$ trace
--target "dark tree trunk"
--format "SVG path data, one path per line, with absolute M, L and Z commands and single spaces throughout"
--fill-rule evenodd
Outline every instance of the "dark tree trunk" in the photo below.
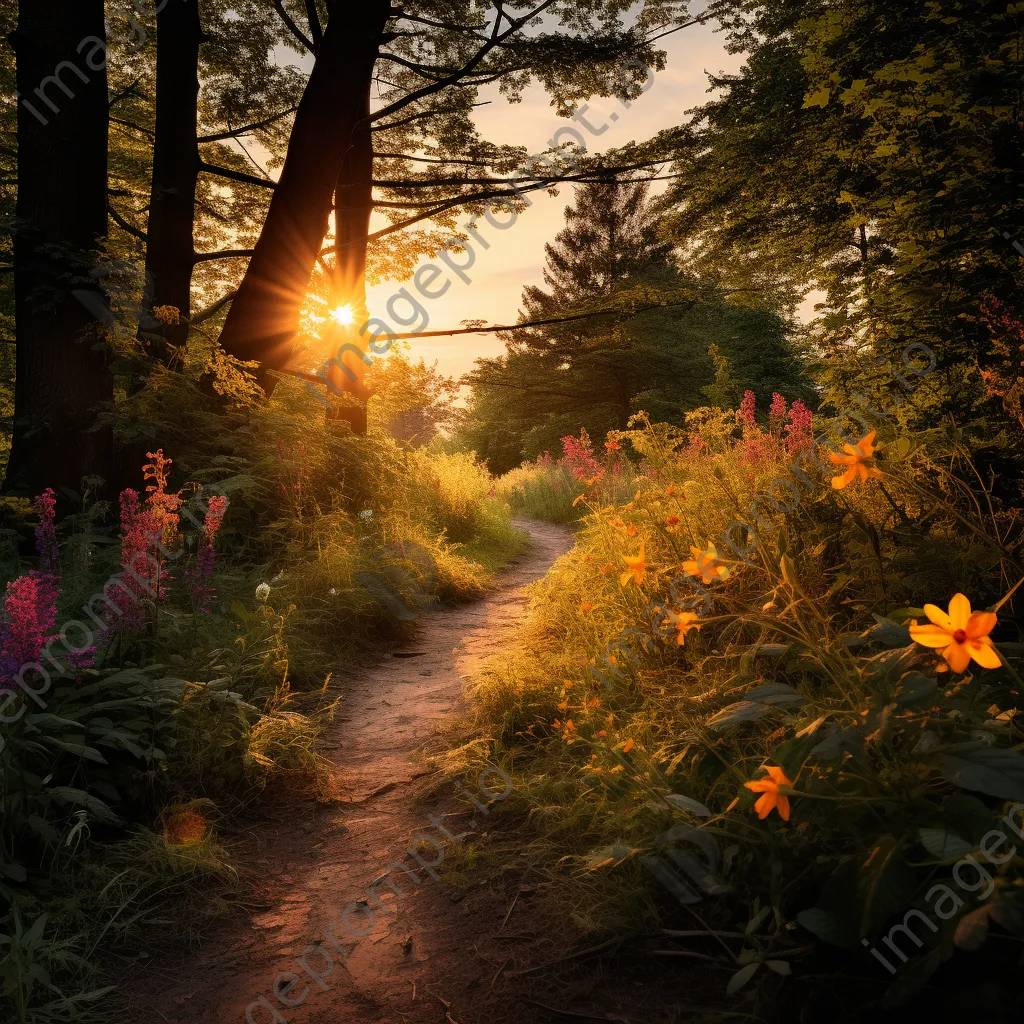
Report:
M 368 341 L 359 332 L 369 317 L 366 292 L 367 243 L 373 207 L 372 186 L 374 154 L 369 118 L 370 109 L 370 84 L 367 80 L 363 98 L 363 120 L 352 135 L 352 143 L 344 157 L 335 187 L 335 270 L 331 284 L 330 307 L 349 306 L 353 318 L 350 326 L 335 325 L 329 337 L 330 350 L 356 375 L 355 379 L 337 365 L 327 366 L 327 377 L 335 390 L 350 392 L 365 403 L 370 396 L 361 382 L 367 365 L 354 350 L 367 351 Z M 335 407 L 336 416 L 348 420 L 358 434 L 366 431 L 365 408 Z
M 191 313 L 191 282 L 195 259 L 194 224 L 197 183 L 200 165 L 198 142 L 199 49 L 204 39 L 200 23 L 199 0 L 176 0 L 164 6 L 158 16 L 156 107 L 156 133 L 147 247 L 146 269 L 154 306 L 174 306 L 186 320 Z M 188 323 L 163 327 L 163 335 L 170 347 L 184 346 L 188 333 Z
M 281 369 L 287 366 L 312 270 L 325 238 L 334 195 L 343 161 L 353 147 L 358 126 L 365 121 L 365 99 L 390 11 L 390 0 L 364 0 L 347 11 L 336 10 L 328 22 L 316 61 L 298 110 L 285 163 L 259 240 L 226 322 L 220 341 L 227 352 L 241 359 L 257 360 L 266 368 Z
M 113 431 L 97 426 L 96 406 L 112 400 L 113 388 L 96 311 L 103 312 L 104 301 L 90 275 L 96 248 L 107 230 L 107 154 L 108 104 L 103 0 L 20 0 L 18 27 L 10 38 L 17 57 L 18 119 L 18 192 L 14 246 L 17 349 L 13 444 L 4 484 L 5 491 L 38 492 L 48 485 L 78 494 L 83 476 L 100 476 L 109 484 L 113 465 Z

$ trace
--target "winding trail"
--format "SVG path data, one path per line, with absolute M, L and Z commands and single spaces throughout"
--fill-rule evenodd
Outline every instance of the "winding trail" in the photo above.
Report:
M 503 986 L 495 988 L 491 963 L 477 948 L 504 925 L 504 906 L 466 895 L 431 876 L 458 866 L 456 843 L 444 837 L 486 831 L 486 822 L 468 798 L 482 796 L 442 786 L 414 756 L 463 705 L 463 683 L 486 659 L 514 642 L 514 629 L 526 614 L 525 586 L 540 577 L 573 543 L 567 528 L 531 521 L 518 523 L 532 536 L 532 547 L 498 577 L 496 585 L 481 601 L 425 615 L 414 638 L 369 670 L 345 681 L 340 715 L 325 738 L 324 748 L 334 759 L 344 799 L 329 806 L 306 800 L 285 808 L 254 836 L 241 855 L 244 873 L 257 878 L 265 907 L 245 920 L 227 920 L 207 940 L 202 951 L 180 962 L 157 958 L 135 980 L 125 979 L 131 1017 L 156 1024 L 244 1024 L 271 1024 L 352 1024 L 372 1021 L 399 1024 L 472 1024 L 525 1020 L 521 1009 L 494 1007 Z M 484 782 L 498 796 L 506 787 L 497 773 Z M 414 874 L 395 867 L 403 858 Z M 394 888 L 380 880 L 390 870 Z M 328 939 L 332 930 L 345 955 Z

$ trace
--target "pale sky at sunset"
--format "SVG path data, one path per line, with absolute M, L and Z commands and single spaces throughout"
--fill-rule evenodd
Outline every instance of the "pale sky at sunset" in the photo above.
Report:
M 481 221 L 479 232 L 491 245 L 490 251 L 478 251 L 476 265 L 467 273 L 473 281 L 468 285 L 455 278 L 445 296 L 424 304 L 431 319 L 426 331 L 460 327 L 463 320 L 484 320 L 489 323 L 515 323 L 523 286 L 542 283 L 545 244 L 563 227 L 563 210 L 572 199 L 572 186 L 563 188 L 557 198 L 542 191 L 529 194 L 533 204 L 508 230 L 499 231 Z M 724 36 L 710 27 L 692 26 L 660 41 L 668 56 L 667 68 L 656 75 L 653 86 L 627 110 L 614 98 L 600 98 L 590 104 L 586 119 L 596 128 L 608 123 L 608 130 L 596 137 L 584 132 L 591 153 L 652 137 L 657 131 L 680 124 L 685 118 L 685 111 L 707 101 L 707 74 L 739 70 L 743 57 L 727 53 L 723 45 Z M 492 103 L 477 110 L 475 118 L 483 137 L 493 142 L 525 145 L 530 153 L 542 152 L 558 127 L 573 124 L 557 115 L 542 87 L 533 87 L 519 104 L 510 104 L 494 89 L 480 97 Z M 452 338 L 427 338 L 410 342 L 409 356 L 437 363 L 439 371 L 456 377 L 468 371 L 477 357 L 500 354 L 504 345 L 492 335 L 465 335 Z M 369 298 L 371 313 L 385 315 L 386 303 L 402 283 L 390 282 L 371 287 Z M 612 113 L 618 113 L 617 121 L 609 120 Z

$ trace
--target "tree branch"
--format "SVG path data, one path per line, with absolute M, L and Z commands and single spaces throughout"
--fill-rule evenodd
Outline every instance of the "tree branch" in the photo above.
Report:
M 617 313 L 633 316 L 652 310 L 662 310 L 685 307 L 691 308 L 699 303 L 698 299 L 681 302 L 648 305 L 631 309 L 624 307 L 614 307 L 562 317 L 558 317 L 502 326 L 487 326 L 437 331 L 388 335 L 395 340 L 407 340 L 420 338 L 443 337 L 470 334 L 485 334 L 509 332 L 579 321 L 596 317 Z
M 307 15 L 307 19 L 310 30 L 310 34 L 315 50 L 318 51 L 322 43 L 323 37 L 323 30 L 317 9 L 315 0 L 305 0 L 305 4 Z
M 316 48 L 311 40 L 304 35 L 288 13 L 283 4 L 282 0 L 272 0 L 275 9 L 284 23 L 300 43 L 310 52 L 315 54 Z
M 261 178 L 241 172 L 200 161 L 200 170 L 242 183 L 255 185 L 273 190 L 277 188 L 277 183 L 269 179 Z
M 269 125 L 297 111 L 297 105 L 284 111 L 257 122 L 235 129 L 224 132 L 199 137 L 197 141 L 201 144 L 210 143 L 231 139 Z
M 556 0 L 543 0 L 531 11 L 517 19 L 510 18 L 503 10 L 500 0 L 495 0 L 497 16 L 489 39 L 463 67 L 439 80 L 410 93 L 405 97 L 383 108 L 372 115 L 370 121 L 378 121 L 402 109 L 411 103 L 440 91 L 472 73 L 493 49 L 553 4 Z M 509 20 L 509 27 L 502 33 L 500 28 L 503 17 Z
M 133 225 L 120 215 L 111 203 L 108 202 L 108 212 L 117 225 L 130 234 L 144 242 L 148 242 L 148 235 Z
M 199 253 L 195 254 L 194 262 L 198 264 L 200 263 L 232 258 L 247 258 L 253 256 L 254 249 L 239 249 L 237 250 L 230 250 L 208 253 Z
M 214 316 L 225 306 L 232 301 L 237 293 L 237 289 L 233 289 L 209 306 L 193 315 L 189 321 L 190 325 L 198 325 L 210 319 Z

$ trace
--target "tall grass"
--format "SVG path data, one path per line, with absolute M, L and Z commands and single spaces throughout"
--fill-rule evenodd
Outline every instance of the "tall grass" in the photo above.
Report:
M 561 881 L 562 900 L 585 931 L 620 935 L 652 930 L 679 910 L 648 868 L 659 859 L 674 870 L 709 926 L 735 938 L 701 948 L 733 972 L 732 994 L 749 987 L 759 1013 L 808 940 L 847 951 L 839 974 L 852 978 L 846 995 L 896 1004 L 913 996 L 957 948 L 974 949 L 985 937 L 977 921 L 992 921 L 1011 941 L 989 943 L 985 976 L 996 986 L 1012 977 L 1015 942 L 1024 937 L 1024 857 L 988 865 L 993 884 L 940 920 L 928 895 L 993 828 L 1016 838 L 1003 819 L 1012 800 L 1024 800 L 1018 661 L 1022 648 L 1010 592 L 1023 576 L 1020 520 L 972 466 L 957 428 L 883 436 L 883 450 L 841 448 L 839 421 L 822 424 L 816 440 L 719 410 L 700 410 L 683 429 L 636 419 L 636 429 L 619 437 L 642 462 L 629 501 L 608 501 L 598 482 L 585 488 L 578 543 L 534 590 L 530 617 L 512 655 L 492 665 L 475 686 L 483 734 L 492 738 L 489 752 L 514 774 L 516 799 L 537 821 L 530 856 Z M 1000 667 L 958 666 L 910 635 L 927 602 L 945 608 L 959 591 L 978 609 L 995 609 Z M 868 995 L 852 979 L 877 965 L 867 954 L 912 908 L 931 915 L 937 927 L 915 929 L 922 943 L 904 942 L 908 967 L 894 978 L 883 973 Z M 556 471 L 543 466 L 521 471 L 516 487 Z M 872 472 L 836 487 L 853 462 Z

